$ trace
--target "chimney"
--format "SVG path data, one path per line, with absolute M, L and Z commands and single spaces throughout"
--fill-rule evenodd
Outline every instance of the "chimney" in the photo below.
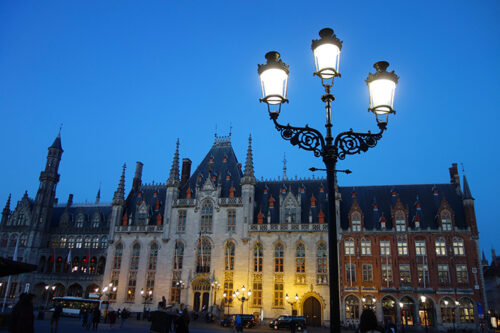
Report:
M 452 165 L 449 169 L 450 177 L 450 182 L 455 185 L 456 190 L 457 188 L 457 193 L 461 193 L 460 180 L 458 172 L 457 163 L 452 163 Z
M 183 158 L 182 163 L 181 179 L 180 183 L 180 187 L 181 187 L 186 184 L 188 180 L 190 177 L 191 163 L 192 163 L 190 159 L 188 158 Z
M 143 164 L 142 162 L 137 161 L 136 163 L 136 167 L 135 174 L 133 179 L 132 190 L 135 191 L 136 191 L 141 184 Z
M 71 207 L 71 206 L 73 202 L 73 194 L 69 194 L 68 200 L 67 203 L 67 208 Z

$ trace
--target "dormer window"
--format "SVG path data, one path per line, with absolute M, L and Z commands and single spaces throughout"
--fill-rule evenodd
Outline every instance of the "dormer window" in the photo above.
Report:
M 324 223 L 325 219 L 325 215 L 321 209 L 318 214 L 318 223 L 322 223 L 320 224 Z
M 257 223 L 259 224 L 263 224 L 263 216 L 262 211 L 259 211 L 258 215 L 257 216 Z
M 316 199 L 313 194 L 310 199 L 310 203 L 311 207 L 316 207 Z
M 360 232 L 361 230 L 361 214 L 358 212 L 353 212 L 351 215 L 352 231 L 355 232 Z
M 82 228 L 84 223 L 85 218 L 83 214 L 79 214 L 76 221 L 76 227 L 78 228 Z
M 405 232 L 406 230 L 406 222 L 404 213 L 401 211 L 397 211 L 395 215 L 396 225 L 396 231 L 399 232 Z
M 98 228 L 100 224 L 100 216 L 97 212 L 96 215 L 95 213 L 92 219 L 92 227 L 94 228 Z
M 296 222 L 296 208 L 295 204 L 292 199 L 288 199 L 285 206 L 285 222 L 288 223 L 295 224 Z
M 416 230 L 417 229 L 421 228 L 420 227 L 420 219 L 418 215 L 416 216 L 415 216 L 414 220 Z
M 268 201 L 269 205 L 269 207 L 274 207 L 274 201 L 273 197 L 270 197 Z
M 449 211 L 445 210 L 444 209 L 441 213 L 441 222 L 442 230 L 445 231 L 452 231 L 452 224 L 451 215 Z
M 345 240 L 344 244 L 345 250 L 345 255 L 347 256 L 351 256 L 355 255 L 355 244 L 353 239 L 351 238 L 346 240 Z

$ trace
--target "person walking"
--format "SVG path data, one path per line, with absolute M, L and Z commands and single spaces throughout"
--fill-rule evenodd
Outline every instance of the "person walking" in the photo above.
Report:
M 180 314 L 177 318 L 175 322 L 176 333 L 189 333 L 189 325 L 190 319 L 188 310 L 186 305 L 186 308 L 182 302 L 180 305 Z
M 116 321 L 117 317 L 117 312 L 115 311 L 110 311 L 109 314 L 109 325 L 110 329 L 112 329 Z
M 124 307 L 121 313 L 121 321 L 120 328 L 124 328 L 123 327 L 125 323 L 125 322 L 129 316 L 129 313 L 127 309 L 125 308 Z
M 93 330 L 97 330 L 98 328 L 99 323 L 101 318 L 101 313 L 98 306 L 96 306 L 93 311 L 93 317 L 92 326 Z
M 236 332 L 242 332 L 243 330 L 243 326 L 242 319 L 240 315 L 237 315 L 235 316 L 234 325 Z
M 14 306 L 11 315 L 10 323 L 9 328 L 9 332 L 14 333 L 34 333 L 34 318 L 33 299 L 34 295 L 24 293 L 20 295 L 18 303 Z
M 62 314 L 62 305 L 59 303 L 58 303 L 55 308 L 51 320 L 50 325 L 51 329 L 51 333 L 57 333 L 58 329 L 58 323 L 60 318 Z
M 85 328 L 87 327 L 88 318 L 89 316 L 89 312 L 87 308 L 85 308 L 87 307 L 83 308 L 82 321 L 82 327 Z

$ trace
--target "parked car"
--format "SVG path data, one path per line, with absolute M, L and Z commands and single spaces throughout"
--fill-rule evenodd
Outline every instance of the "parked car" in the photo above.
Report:
M 242 318 L 242 321 L 243 327 L 247 328 L 251 328 L 255 326 L 256 324 L 255 316 L 252 314 L 244 314 L 239 316 L 243 317 Z M 228 327 L 233 326 L 234 320 L 235 315 L 229 315 L 231 316 L 225 318 L 221 320 L 220 325 L 224 327 Z
M 300 331 L 305 329 L 306 327 L 306 321 L 305 317 L 301 316 L 281 316 L 270 322 L 269 327 L 273 329 L 277 330 L 281 328 L 285 328 L 290 329 L 290 326 L 293 320 L 296 326 L 296 330 Z

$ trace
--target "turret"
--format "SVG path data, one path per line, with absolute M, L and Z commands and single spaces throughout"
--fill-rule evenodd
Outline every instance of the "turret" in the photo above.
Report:
M 248 239 L 248 224 L 253 222 L 253 218 L 254 210 L 253 211 L 254 204 L 253 202 L 255 198 L 255 189 L 256 179 L 254 175 L 253 159 L 252 146 L 252 139 L 250 134 L 248 141 L 247 155 L 246 158 L 243 176 L 241 180 L 242 190 L 242 201 L 244 205 L 243 210 L 244 223 L 242 223 L 242 230 L 240 231 L 243 239 Z
M 1 216 L 0 226 L 5 226 L 9 217 L 11 212 L 10 210 L 11 194 L 9 194 L 6 204 L 2 212 L 2 218 Z
M 163 215 L 163 239 L 166 240 L 170 238 L 170 228 L 173 228 L 170 222 L 172 219 L 171 215 L 173 202 L 179 197 L 179 139 L 177 139 L 176 146 L 169 175 L 167 182 L 167 189 L 165 199 L 165 207 Z
M 179 139 L 177 139 L 176 145 L 176 149 L 174 155 L 170 171 L 168 180 L 167 181 L 167 186 L 172 186 L 177 187 L 179 184 Z

